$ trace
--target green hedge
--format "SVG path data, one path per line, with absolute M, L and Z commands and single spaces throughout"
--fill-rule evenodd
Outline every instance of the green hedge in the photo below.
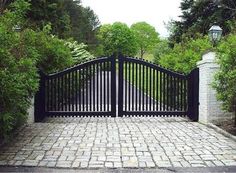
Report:
M 236 34 L 230 34 L 223 39 L 218 47 L 218 51 L 217 54 L 218 58 L 218 62 L 220 66 L 220 71 L 216 74 L 215 78 L 216 80 L 213 86 L 214 86 L 217 91 L 217 95 L 219 100 L 223 101 L 223 108 L 228 111 L 236 111 L 236 100 Z
M 30 105 L 30 101 L 38 89 L 39 79 L 38 70 L 40 69 L 47 73 L 59 71 L 76 63 L 78 63 L 80 56 L 82 61 L 87 59 L 82 55 L 89 52 L 84 51 L 85 46 L 76 51 L 83 51 L 83 54 L 76 54 L 75 49 L 72 53 L 71 47 L 67 45 L 67 41 L 59 39 L 58 37 L 50 35 L 50 25 L 46 26 L 43 31 L 36 31 L 27 28 L 27 21 L 24 17 L 26 12 L 29 8 L 29 3 L 23 0 L 16 0 L 4 13 L 0 15 L 0 89 L 0 140 L 4 138 L 7 139 L 14 129 L 20 126 L 26 121 L 27 115 L 27 111 Z M 14 28 L 16 24 L 22 28 L 19 32 L 15 31 Z

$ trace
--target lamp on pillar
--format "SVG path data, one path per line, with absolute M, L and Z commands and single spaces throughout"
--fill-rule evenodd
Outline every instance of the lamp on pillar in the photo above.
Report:
M 222 30 L 223 32 L 222 27 L 221 29 L 218 25 L 214 24 L 209 30 L 209 37 L 210 39 L 213 44 L 213 46 L 216 46 L 217 44 L 220 40 L 222 35 Z
M 12 29 L 14 30 L 12 31 L 19 32 L 21 31 L 21 27 L 19 25 L 15 25 Z

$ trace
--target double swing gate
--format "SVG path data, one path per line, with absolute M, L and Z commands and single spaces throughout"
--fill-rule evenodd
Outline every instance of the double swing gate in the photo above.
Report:
M 39 90 L 35 97 L 35 120 L 40 121 L 47 116 L 110 116 L 115 117 L 139 115 L 162 116 L 187 116 L 194 121 L 198 121 L 198 106 L 199 74 L 198 69 L 193 70 L 190 74 L 185 75 L 170 71 L 155 64 L 136 58 L 126 57 L 119 55 L 117 59 L 113 56 L 94 59 L 57 73 L 46 75 L 40 71 L 40 83 Z

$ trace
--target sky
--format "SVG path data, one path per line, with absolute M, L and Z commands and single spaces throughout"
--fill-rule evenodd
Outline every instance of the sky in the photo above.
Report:
M 130 26 L 134 23 L 144 21 L 155 27 L 157 32 L 159 33 L 161 37 L 167 37 L 168 33 L 164 23 L 166 23 L 172 19 L 176 20 L 180 19 L 178 17 L 181 13 L 180 8 L 179 10 L 181 0 L 81 0 L 83 6 L 86 7 L 88 6 L 97 14 L 101 24 L 106 24 L 110 23 L 111 24 L 118 21 L 125 23 Z

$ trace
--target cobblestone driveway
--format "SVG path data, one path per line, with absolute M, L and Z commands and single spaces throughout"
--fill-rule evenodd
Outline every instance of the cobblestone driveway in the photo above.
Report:
M 15 165 L 34 166 L 57 167 L 89 168 L 114 167 L 187 167 L 226 166 L 236 165 L 235 157 L 236 155 L 236 142 L 229 139 L 218 133 L 212 129 L 198 123 L 188 122 L 184 119 L 180 118 L 143 117 L 119 118 L 110 118 L 106 117 L 94 118 L 52 118 L 47 120 L 46 123 L 37 123 L 27 126 L 20 130 L 12 142 L 0 149 L 0 165 Z

